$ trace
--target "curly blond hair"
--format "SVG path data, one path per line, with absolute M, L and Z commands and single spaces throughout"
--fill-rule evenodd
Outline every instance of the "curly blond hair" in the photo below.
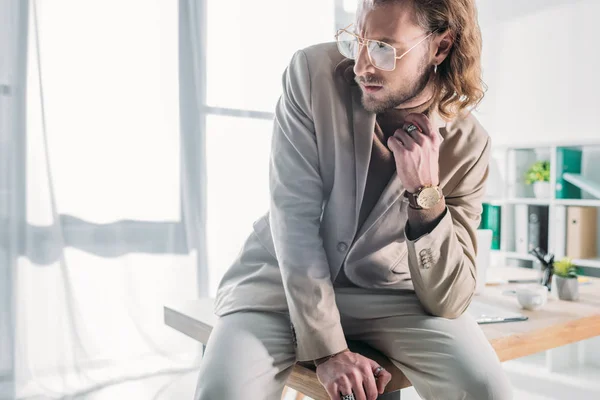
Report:
M 359 4 L 358 15 L 365 9 L 379 5 L 392 3 L 400 1 L 412 1 L 416 16 L 416 23 L 427 32 L 444 33 L 448 30 L 453 40 L 453 45 L 447 57 L 437 68 L 434 101 L 441 116 L 447 119 L 451 119 L 476 107 L 483 98 L 487 88 L 482 79 L 481 61 L 482 43 L 481 33 L 478 21 L 475 0 L 364 0 Z

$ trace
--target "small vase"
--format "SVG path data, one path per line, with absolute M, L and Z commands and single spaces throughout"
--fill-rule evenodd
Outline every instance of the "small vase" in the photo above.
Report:
M 554 275 L 552 280 L 556 280 L 556 287 L 558 298 L 562 300 L 574 301 L 579 299 L 578 282 L 578 278 L 566 278 L 559 276 Z
M 533 187 L 534 193 L 536 198 L 541 199 L 549 199 L 550 197 L 550 182 L 549 182 L 537 181 L 539 182 L 534 182 Z

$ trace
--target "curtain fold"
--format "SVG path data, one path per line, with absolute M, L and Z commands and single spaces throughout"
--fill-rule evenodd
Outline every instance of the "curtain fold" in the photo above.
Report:
M 15 376 L 16 355 L 15 351 L 16 295 L 15 291 L 17 258 L 23 246 L 25 213 L 24 204 L 24 162 L 25 104 L 25 82 L 27 26 L 28 5 L 27 1 L 11 0 L 0 0 L 0 186 L 0 398 L 13 398 L 16 394 Z
M 208 293 L 209 285 L 206 229 L 207 223 L 207 204 L 206 141 L 206 118 L 202 107 L 206 101 L 206 72 L 202 67 L 205 63 L 205 49 L 204 45 L 206 35 L 204 22 L 206 14 L 205 1 L 189 0 L 179 0 L 178 4 L 179 8 L 179 67 L 180 81 L 186 83 L 179 86 L 181 137 L 182 198 L 183 202 L 182 209 L 185 228 L 189 246 L 197 251 L 197 275 L 198 294 L 205 297 Z

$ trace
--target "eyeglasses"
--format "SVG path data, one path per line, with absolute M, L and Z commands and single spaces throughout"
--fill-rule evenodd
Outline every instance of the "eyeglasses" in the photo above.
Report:
M 335 36 L 336 38 L 338 49 L 343 56 L 350 59 L 356 60 L 360 51 L 361 46 L 366 45 L 369 59 L 372 65 L 381 70 L 388 71 L 393 71 L 396 66 L 396 60 L 400 59 L 436 32 L 432 32 L 409 49 L 399 56 L 396 56 L 396 49 L 388 43 L 363 38 L 348 30 L 353 24 L 338 30 Z

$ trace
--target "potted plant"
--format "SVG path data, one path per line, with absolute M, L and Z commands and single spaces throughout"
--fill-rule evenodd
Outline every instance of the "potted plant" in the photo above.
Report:
M 550 165 L 549 161 L 537 161 L 530 167 L 526 174 L 525 178 L 526 184 L 530 185 L 533 184 L 534 193 L 536 198 L 550 198 Z
M 565 257 L 553 264 L 553 280 L 555 283 L 554 289 L 555 288 L 559 299 L 564 300 L 578 300 L 579 297 L 577 269 L 570 258 Z

